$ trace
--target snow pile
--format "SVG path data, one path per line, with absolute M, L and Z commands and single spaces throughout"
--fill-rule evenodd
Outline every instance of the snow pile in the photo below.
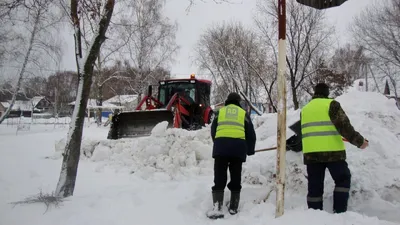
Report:
M 153 128 L 151 136 L 138 138 L 114 140 L 101 140 L 90 138 L 84 138 L 82 142 L 81 153 L 82 158 L 90 158 L 90 160 L 102 163 L 98 168 L 99 171 L 104 169 L 104 165 L 112 165 L 116 170 L 139 174 L 142 178 L 149 179 L 153 178 L 167 180 L 182 178 L 198 174 L 208 174 L 212 173 L 212 141 L 210 137 L 210 129 L 209 127 L 196 131 L 190 131 L 178 129 L 167 129 L 167 121 L 160 123 Z M 56 143 L 56 153 L 52 158 L 60 158 L 65 144 L 65 139 L 62 139 Z

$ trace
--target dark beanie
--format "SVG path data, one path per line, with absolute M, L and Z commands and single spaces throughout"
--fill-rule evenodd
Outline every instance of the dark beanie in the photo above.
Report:
M 319 83 L 315 86 L 314 91 L 314 97 L 315 95 L 327 97 L 329 96 L 329 86 L 325 83 Z
M 240 104 L 241 100 L 241 99 L 240 95 L 234 92 L 233 92 L 229 94 L 225 102 L 225 105 L 232 104 Z

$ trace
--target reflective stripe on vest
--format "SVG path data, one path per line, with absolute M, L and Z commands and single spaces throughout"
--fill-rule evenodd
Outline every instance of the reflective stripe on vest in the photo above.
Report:
M 345 150 L 345 146 L 341 136 L 334 125 L 331 121 L 329 115 L 330 103 L 334 100 L 330 99 L 313 99 L 302 109 L 301 114 L 301 127 L 302 135 L 303 153 L 321 152 L 340 151 Z
M 232 138 L 245 139 L 245 119 L 246 111 L 241 108 L 235 105 L 231 104 L 220 109 L 219 112 L 217 119 L 217 129 L 215 138 L 219 138 L 223 137 Z

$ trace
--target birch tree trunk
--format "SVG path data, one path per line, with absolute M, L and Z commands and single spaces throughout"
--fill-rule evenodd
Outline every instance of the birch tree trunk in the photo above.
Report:
M 24 77 L 26 69 L 27 64 L 28 64 L 35 40 L 37 34 L 41 16 L 42 14 L 42 10 L 43 9 L 39 8 L 35 16 L 33 29 L 30 36 L 28 49 L 27 49 L 21 69 L 19 75 L 17 83 L 15 87 L 13 95 L 9 106 L 5 112 L 1 117 L 0 115 L 0 124 L 5 120 L 11 111 L 15 103 L 17 95 L 21 88 L 22 81 Z
M 100 108 L 96 109 L 96 122 L 98 126 L 101 126 L 102 120 L 102 108 L 101 108 L 103 104 L 103 86 L 101 83 L 101 77 L 102 77 L 104 72 L 102 66 L 101 55 L 99 51 L 98 62 L 98 73 L 99 73 L 95 79 L 95 84 L 96 82 L 95 89 L 96 105 Z
M 85 57 L 82 60 L 81 43 L 81 36 L 80 23 L 78 15 L 78 0 L 71 0 L 71 16 L 75 32 L 75 49 L 79 81 L 78 90 L 71 122 L 66 145 L 64 151 L 60 175 L 55 194 L 60 197 L 67 197 L 72 196 L 74 191 L 79 161 L 82 136 L 85 114 L 91 86 L 95 61 L 99 55 L 100 49 L 106 38 L 105 35 L 110 23 L 115 4 L 115 0 L 106 0 L 103 11 L 91 44 Z

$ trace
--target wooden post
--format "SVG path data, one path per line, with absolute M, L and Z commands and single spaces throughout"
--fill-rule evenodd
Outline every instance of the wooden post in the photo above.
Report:
M 280 217 L 284 212 L 284 199 L 285 181 L 286 139 L 286 79 L 285 75 L 286 63 L 286 4 L 285 0 L 278 0 L 278 27 L 279 31 L 278 35 L 279 39 L 278 45 L 278 73 L 277 77 L 278 91 L 278 103 L 277 112 L 278 116 L 277 131 L 277 170 L 276 183 L 277 187 L 276 200 L 276 211 L 275 216 Z

